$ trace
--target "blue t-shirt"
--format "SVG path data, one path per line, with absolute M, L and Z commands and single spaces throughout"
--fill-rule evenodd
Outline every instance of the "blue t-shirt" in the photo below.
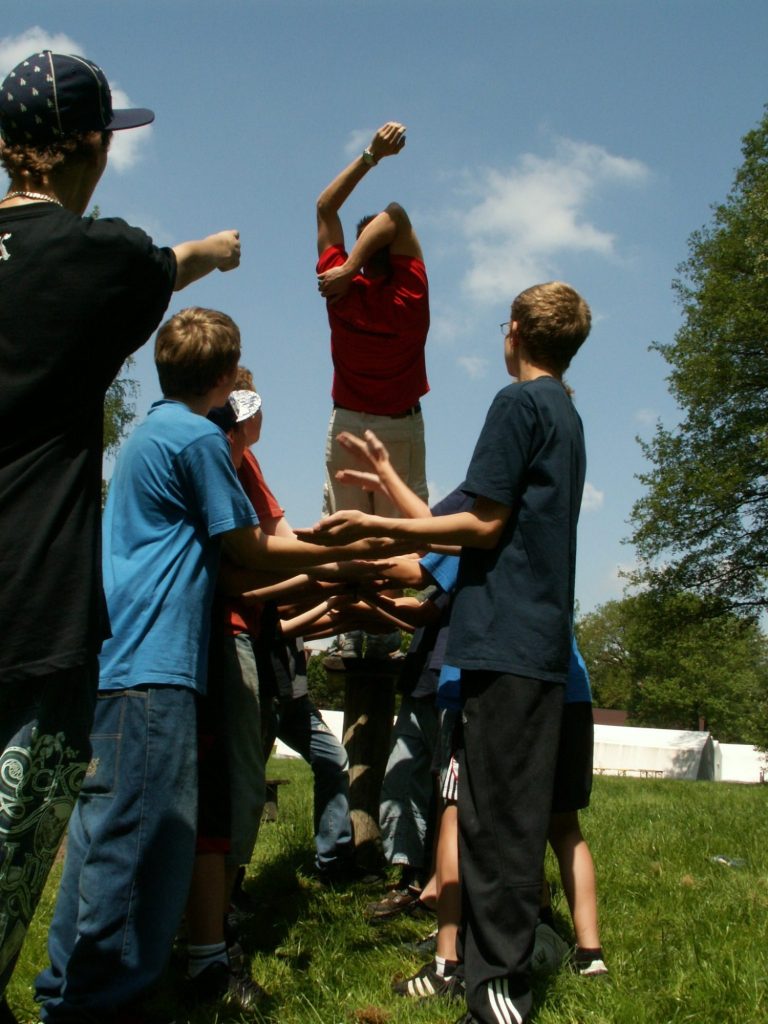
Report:
M 178 401 L 163 400 L 153 405 L 146 419 L 124 443 L 115 466 L 103 522 L 103 577 L 113 636 L 104 643 L 100 660 L 100 689 L 128 688 L 146 684 L 186 686 L 205 693 L 210 613 L 219 560 L 219 535 L 234 529 L 257 524 L 257 518 L 237 478 L 225 436 L 219 428 Z
M 570 660 L 564 698 L 565 703 L 591 702 L 592 698 L 590 681 L 588 672 L 574 635 L 572 642 Z

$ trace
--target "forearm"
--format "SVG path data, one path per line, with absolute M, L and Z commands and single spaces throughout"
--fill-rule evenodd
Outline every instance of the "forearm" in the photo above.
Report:
M 387 537 L 400 541 L 413 543 L 414 547 L 425 544 L 452 545 L 486 548 L 494 547 L 498 539 L 500 529 L 496 521 L 479 515 L 472 510 L 445 516 L 404 519 L 395 519 L 372 516 L 365 516 L 366 534 L 371 537 Z
M 269 600 L 278 600 L 288 598 L 294 598 L 310 587 L 314 588 L 316 583 L 305 573 L 294 575 L 282 580 L 248 590 L 242 593 L 241 597 L 245 604 L 259 603 Z
M 397 203 L 390 203 L 386 209 L 378 214 L 374 218 L 363 230 L 348 255 L 345 268 L 353 273 L 357 273 L 369 260 L 374 253 L 391 244 L 395 239 L 402 226 L 403 218 L 407 221 L 407 216 L 402 208 Z
M 346 545 L 328 546 L 321 548 L 314 544 L 305 542 L 295 537 L 268 536 L 257 528 L 242 528 L 225 534 L 223 538 L 223 550 L 227 557 L 238 566 L 243 568 L 261 570 L 278 574 L 284 570 L 300 571 L 329 562 L 344 561 L 362 558 L 374 558 L 389 552 L 400 553 L 405 549 L 405 545 L 396 545 L 387 538 L 358 541 Z
M 355 187 L 370 170 L 370 166 L 363 161 L 362 156 L 358 156 L 343 170 L 336 177 L 321 193 L 316 202 L 318 223 L 327 216 L 337 214 L 341 207 L 351 194 Z
M 240 247 L 239 232 L 232 230 L 215 233 L 202 239 L 184 242 L 173 247 L 177 265 L 176 279 L 173 291 L 178 291 L 216 269 L 224 271 L 234 269 L 240 262 Z
M 429 505 L 411 490 L 395 470 L 391 463 L 387 461 L 377 466 L 378 473 L 382 486 L 403 517 L 412 519 L 429 518 L 432 514 Z

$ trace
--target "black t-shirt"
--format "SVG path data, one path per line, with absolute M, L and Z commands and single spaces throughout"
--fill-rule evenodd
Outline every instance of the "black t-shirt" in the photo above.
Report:
M 48 203 L 36 203 L 0 211 L 0 434 L 0 680 L 8 681 L 80 666 L 98 651 L 105 627 L 100 560 L 100 493 L 104 395 L 126 357 L 145 342 L 157 326 L 170 300 L 177 266 L 172 250 L 156 248 L 146 234 L 120 220 L 82 218 Z
M 446 660 L 459 668 L 509 673 L 554 682 L 566 682 L 570 653 L 571 621 L 574 591 L 577 524 L 586 465 L 582 423 L 562 383 L 549 376 L 511 385 L 496 394 L 474 452 L 463 490 L 510 507 L 511 514 L 498 544 L 493 550 L 463 548 Z

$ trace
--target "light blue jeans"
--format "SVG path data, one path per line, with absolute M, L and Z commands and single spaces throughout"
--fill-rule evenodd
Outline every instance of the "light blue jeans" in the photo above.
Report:
M 280 701 L 273 724 L 273 732 L 285 743 L 301 755 L 312 768 L 314 780 L 314 824 L 317 868 L 325 870 L 341 867 L 353 856 L 353 840 L 349 809 L 348 757 L 345 750 L 308 697 L 305 695 L 293 700 Z
M 138 1001 L 157 983 L 165 968 L 188 895 L 194 856 L 197 808 L 196 698 L 193 691 L 184 687 L 154 686 L 99 693 L 91 738 L 93 754 L 70 825 L 66 860 L 48 943 L 51 964 L 36 979 L 36 998 L 42 1003 L 41 1016 L 45 1022 L 104 1021 Z
M 390 864 L 428 868 L 432 852 L 425 850 L 425 846 L 430 809 L 434 796 L 435 783 L 431 768 L 439 727 L 439 719 L 434 697 L 416 698 L 404 695 L 394 728 L 392 749 L 388 761 L 382 786 L 380 809 L 380 824 L 385 857 Z

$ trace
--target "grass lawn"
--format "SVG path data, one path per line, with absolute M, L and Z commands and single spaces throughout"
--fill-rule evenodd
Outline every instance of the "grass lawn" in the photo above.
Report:
M 584 980 L 564 970 L 536 983 L 533 1020 L 538 1024 L 705 1024 L 765 1024 L 768 1018 L 768 791 L 765 787 L 597 777 L 592 806 L 582 820 L 597 866 L 603 945 L 611 976 Z M 451 1024 L 463 1011 L 462 1005 L 414 1004 L 390 993 L 392 977 L 411 974 L 424 960 L 406 946 L 431 931 L 433 919 L 411 917 L 372 927 L 363 919 L 362 908 L 382 890 L 361 885 L 338 891 L 328 891 L 308 877 L 312 856 L 311 774 L 303 762 L 280 760 L 268 774 L 293 780 L 281 789 L 279 822 L 264 825 L 246 887 L 260 900 L 264 912 L 244 929 L 242 941 L 254 976 L 271 994 L 260 1015 L 244 1018 L 213 1007 L 191 1014 L 177 1013 L 178 1024 L 212 1024 L 250 1020 L 286 1024 Z M 21 1022 L 37 1021 L 30 984 L 45 959 L 45 941 L 59 872 L 55 872 L 37 916 L 7 995 Z M 554 906 L 562 935 L 571 937 L 567 908 L 562 898 Z M 710 861 L 717 854 L 744 859 L 744 867 L 730 868 Z M 550 861 L 547 876 L 557 880 L 557 867 Z

